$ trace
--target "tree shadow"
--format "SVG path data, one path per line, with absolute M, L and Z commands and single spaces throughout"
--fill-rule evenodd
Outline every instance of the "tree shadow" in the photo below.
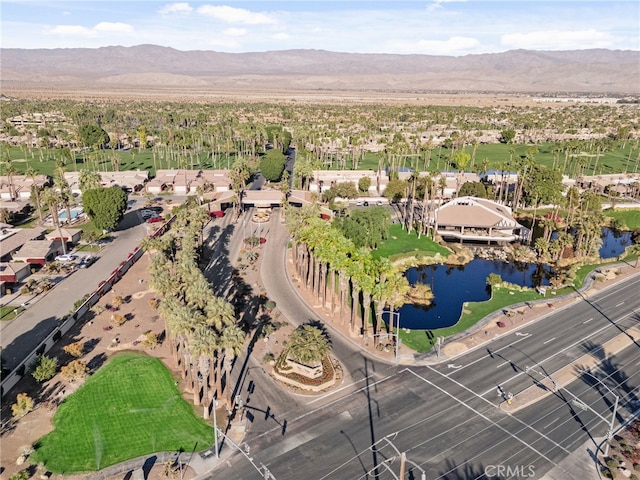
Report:
M 467 480 L 485 478 L 489 478 L 492 480 L 503 480 L 507 478 L 501 471 L 506 471 L 507 465 L 484 465 L 480 463 L 475 464 L 467 461 L 459 464 L 452 460 L 448 459 L 445 464 L 445 470 L 438 474 L 437 478 L 445 480 Z M 510 477 L 514 473 L 509 473 Z M 525 471 L 524 474 L 529 473 Z
M 102 339 L 98 337 L 99 338 L 93 338 L 88 340 L 84 342 L 83 347 L 83 351 L 85 355 L 92 352 Z
M 620 398 L 620 407 L 625 408 L 628 412 L 633 413 L 640 404 L 640 400 L 637 395 L 636 391 L 638 386 L 630 384 L 631 378 L 625 373 L 620 364 L 616 362 L 616 356 L 607 356 L 602 346 L 590 341 L 585 341 L 581 346 L 584 350 L 597 358 L 599 366 L 597 370 L 578 366 L 576 367 L 576 371 L 584 382 L 595 388 L 600 392 L 609 405 L 606 388 L 604 388 L 602 383 L 618 394 Z M 580 373 L 585 371 L 589 373 Z M 596 378 L 601 381 L 599 383 Z
M 95 373 L 106 361 L 108 357 L 107 357 L 106 353 L 103 352 L 98 354 L 93 357 L 87 362 L 87 366 L 89 369 L 90 373 Z

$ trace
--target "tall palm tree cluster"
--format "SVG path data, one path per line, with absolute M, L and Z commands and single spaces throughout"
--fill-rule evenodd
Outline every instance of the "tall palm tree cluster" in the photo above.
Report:
M 205 419 L 209 416 L 215 400 L 225 395 L 226 405 L 231 406 L 231 391 L 230 372 L 233 359 L 244 350 L 245 333 L 237 324 L 234 307 L 231 303 L 213 293 L 210 285 L 198 267 L 199 244 L 202 238 L 202 230 L 208 219 L 206 212 L 188 201 L 177 213 L 171 230 L 164 235 L 153 239 L 146 239 L 142 247 L 149 252 L 155 252 L 151 259 L 149 269 L 149 282 L 160 299 L 158 310 L 165 323 L 165 329 L 171 350 L 178 364 L 187 389 L 192 392 L 194 405 L 202 405 Z
M 605 222 L 601 206 L 601 197 L 589 190 L 580 193 L 576 187 L 572 186 L 567 190 L 567 194 L 556 204 L 553 212 L 542 218 L 539 223 L 543 230 L 543 234 L 534 241 L 534 248 L 543 261 L 558 262 L 567 248 L 573 248 L 575 257 L 583 257 L 598 256 L 598 251 L 602 243 L 602 227 Z M 562 219 L 560 212 L 561 207 L 567 216 L 566 220 Z M 556 233 L 555 238 L 551 238 L 554 231 Z
M 338 305 L 341 319 L 347 306 L 350 308 L 349 323 L 351 331 L 356 334 L 362 333 L 364 341 L 373 331 L 375 344 L 384 324 L 383 313 L 385 308 L 393 309 L 402 305 L 409 290 L 409 283 L 402 273 L 394 267 L 388 259 L 373 259 L 370 250 L 362 247 L 358 248 L 338 230 L 320 218 L 317 204 L 296 209 L 288 209 L 286 217 L 286 226 L 292 237 L 292 252 L 297 275 L 307 288 L 311 290 L 324 307 L 329 307 L 333 311 Z

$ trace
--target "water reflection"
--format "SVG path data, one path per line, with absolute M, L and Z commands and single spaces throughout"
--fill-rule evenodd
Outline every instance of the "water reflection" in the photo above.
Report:
M 548 285 L 551 274 L 551 267 L 543 265 L 515 262 L 511 263 L 481 259 L 475 259 L 466 265 L 462 266 L 433 265 L 413 268 L 405 272 L 410 284 L 420 283 L 429 285 L 434 295 L 432 304 L 428 306 L 406 304 L 400 310 L 400 323 L 402 327 L 412 329 L 431 329 L 447 327 L 456 323 L 461 315 L 463 302 L 484 301 L 490 299 L 490 290 L 485 281 L 491 273 L 499 274 L 504 281 L 522 286 L 533 287 Z M 602 244 L 599 250 L 600 258 L 612 258 L 621 255 L 627 246 L 632 245 L 631 232 L 619 232 L 605 227 L 602 232 Z
M 464 302 L 484 301 L 490 299 L 490 290 L 485 281 L 491 272 L 500 275 L 504 281 L 523 286 L 531 287 L 544 285 L 548 285 L 552 270 L 548 266 L 516 262 L 510 263 L 481 259 L 475 259 L 463 266 L 433 265 L 412 268 L 405 272 L 410 284 L 421 283 L 429 285 L 435 295 L 430 306 L 404 305 L 400 310 L 400 323 L 402 327 L 412 329 L 432 329 L 450 326 L 457 322 L 462 311 L 462 306 Z
M 624 253 L 626 247 L 632 245 L 631 234 L 633 233 L 629 231 L 619 231 L 606 228 L 602 232 L 601 238 L 602 240 L 602 244 L 599 250 L 599 256 L 602 258 L 614 258 Z

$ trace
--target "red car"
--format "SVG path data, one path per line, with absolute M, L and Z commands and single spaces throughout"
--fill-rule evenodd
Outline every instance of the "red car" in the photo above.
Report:
M 224 217 L 225 213 L 224 211 L 220 210 L 218 211 L 210 211 L 209 214 L 210 217 L 220 218 Z
M 147 223 L 155 223 L 163 221 L 163 218 L 159 216 L 154 216 L 156 217 L 152 217 L 146 220 Z

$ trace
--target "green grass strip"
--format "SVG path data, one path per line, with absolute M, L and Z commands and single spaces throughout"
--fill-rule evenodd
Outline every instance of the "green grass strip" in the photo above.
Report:
M 44 463 L 47 469 L 55 473 L 78 473 L 98 470 L 137 457 L 163 451 L 201 451 L 213 444 L 213 427 L 203 419 L 195 416 L 192 407 L 182 397 L 171 373 L 159 359 L 140 354 L 124 353 L 115 357 L 86 380 L 85 384 L 61 404 L 54 417 L 54 430 L 40 439 L 30 459 L 32 463 Z

